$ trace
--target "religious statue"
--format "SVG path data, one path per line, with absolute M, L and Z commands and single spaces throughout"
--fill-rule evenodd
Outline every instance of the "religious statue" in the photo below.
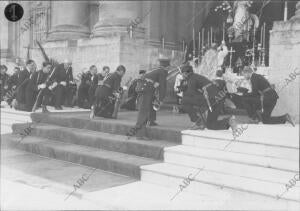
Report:
M 234 16 L 234 20 L 233 24 L 230 28 L 229 26 L 228 32 L 229 34 L 233 34 L 234 42 L 240 42 L 246 38 L 249 42 L 249 38 L 250 32 L 253 27 L 258 28 L 259 24 L 259 20 L 256 14 L 251 14 L 249 11 L 250 6 L 251 8 L 252 1 L 235 1 L 234 4 L 233 8 Z
M 216 72 L 218 68 L 218 53 L 216 44 L 213 44 L 213 46 L 205 52 L 205 53 L 200 64 L 196 67 L 194 69 L 196 74 L 197 73 L 203 75 L 209 78 L 209 79 L 213 79 L 215 76 Z

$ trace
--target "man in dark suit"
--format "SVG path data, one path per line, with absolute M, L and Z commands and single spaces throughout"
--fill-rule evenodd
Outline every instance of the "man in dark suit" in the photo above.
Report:
M 32 60 L 28 60 L 24 69 L 21 69 L 17 76 L 16 95 L 17 104 L 24 104 L 25 102 L 25 89 L 21 88 L 23 84 L 27 82 L 26 78 L 27 79 L 28 79 L 30 75 L 31 70 L 36 66 L 34 61 Z
M 51 76 L 49 74 L 51 70 L 51 63 L 47 62 L 44 62 L 43 64 L 43 68 L 37 72 L 37 77 L 36 82 L 34 85 L 34 91 L 36 91 L 41 94 L 38 95 L 38 99 L 35 99 L 36 102 L 37 100 L 37 106 L 43 105 L 42 106 L 42 112 L 49 112 L 46 107 L 49 102 L 49 99 L 52 94 L 49 88 L 49 86 L 53 82 L 47 79 Z
M 118 93 L 120 86 L 122 78 L 126 71 L 126 69 L 123 65 L 119 65 L 116 70 L 116 71 L 103 81 L 103 85 L 98 86 L 95 96 L 95 101 L 91 109 L 90 118 L 94 118 L 95 115 L 107 118 L 111 118 L 114 110 L 114 103 L 112 99 L 115 98 L 119 97 L 119 93 Z
M 67 87 L 68 85 L 73 84 L 73 79 L 72 66 L 71 68 L 72 63 L 68 60 L 65 60 L 63 64 L 58 65 L 53 71 L 55 71 L 50 80 L 55 82 L 54 83 L 51 87 L 51 89 L 53 89 L 55 105 L 54 105 L 56 110 L 62 110 L 62 104 L 64 103 L 64 99 L 67 99 L 69 102 L 72 97 L 71 90 L 70 92 L 70 87 Z
M 17 98 L 16 97 L 17 101 L 16 109 L 19 110 L 29 111 L 30 112 L 32 108 L 31 104 L 33 100 L 32 99 L 34 96 L 34 94 L 30 88 L 28 88 L 32 86 L 32 81 L 35 80 L 36 74 L 36 65 L 34 61 L 29 59 L 26 63 L 26 67 L 20 72 L 18 79 Z
M 132 136 L 136 135 L 136 137 L 140 139 L 145 140 L 150 139 L 146 135 L 146 128 L 147 122 L 151 126 L 157 125 L 156 121 L 156 112 L 153 108 L 153 102 L 156 97 L 154 92 L 158 92 L 159 96 L 157 100 L 158 100 L 161 106 L 164 97 L 165 99 L 167 82 L 168 71 L 166 68 L 169 64 L 169 60 L 164 58 L 159 60 L 160 66 L 156 69 L 148 73 L 143 76 L 144 79 L 140 81 L 137 85 L 136 90 L 140 96 L 139 101 L 139 110 L 137 120 L 135 127 L 130 130 L 127 135 Z
M 219 100 L 220 92 L 218 87 L 211 81 L 205 77 L 201 75 L 194 73 L 191 66 L 183 66 L 182 69 L 183 76 L 187 84 L 185 89 L 183 93 L 183 97 L 182 101 L 183 105 L 183 109 L 187 112 L 192 122 L 195 122 L 195 127 L 192 129 L 204 129 L 203 124 L 204 120 L 202 114 L 197 115 L 197 111 L 195 107 L 204 107 L 208 112 L 206 123 L 206 128 L 213 130 L 228 130 L 231 126 L 234 131 L 237 126 L 234 117 L 226 118 L 218 120 L 220 114 L 223 106 L 223 100 Z
M 6 73 L 7 71 L 7 67 L 5 65 L 1 65 L 0 70 L 1 68 L 0 72 L 1 71 L 0 83 L 1 89 L 0 96 L 1 94 L 1 100 L 2 102 L 3 98 L 8 90 L 9 86 L 8 87 L 9 78 L 10 78 L 8 74 Z
M 242 73 L 246 79 L 250 80 L 252 87 L 252 92 L 244 95 L 243 101 L 243 105 L 247 112 L 249 117 L 253 119 L 257 117 L 265 124 L 283 124 L 287 122 L 294 124 L 289 114 L 281 115 L 283 116 L 272 117 L 271 114 L 274 108 L 279 97 L 275 90 L 271 86 L 269 82 L 261 75 L 254 73 L 251 67 L 246 66 L 242 71 Z M 260 109 L 262 110 L 262 112 L 256 111 Z
M 99 74 L 97 74 L 97 69 L 95 65 L 94 65 L 90 67 L 91 78 L 90 79 L 90 84 L 88 89 L 88 93 L 89 107 L 91 107 L 92 106 L 94 101 L 95 101 L 95 92 L 98 85 L 99 78 Z

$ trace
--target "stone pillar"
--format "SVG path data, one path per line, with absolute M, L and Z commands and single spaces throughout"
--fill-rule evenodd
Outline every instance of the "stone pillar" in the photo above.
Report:
M 300 76 L 292 77 L 293 72 L 300 73 L 300 5 L 299 1 L 296 6 L 297 10 L 294 17 L 287 21 L 278 21 L 274 22 L 273 28 L 270 33 L 270 81 L 275 84 L 277 90 L 279 95 L 279 99 L 273 113 L 274 115 L 279 114 L 283 114 L 288 112 L 295 118 L 296 122 L 299 122 L 299 92 Z
M 93 31 L 93 36 L 98 37 L 103 37 L 110 36 L 115 34 L 118 35 L 123 35 L 128 34 L 128 30 L 130 23 L 138 18 L 142 18 L 142 7 L 141 2 L 137 1 L 99 1 L 99 21 L 95 25 Z M 143 29 L 141 28 L 139 23 L 134 30 L 135 35 L 143 33 Z
M 88 37 L 90 33 L 89 29 L 88 24 L 90 17 L 88 6 L 88 1 L 53 1 L 51 7 L 51 29 L 49 35 L 49 40 L 60 40 L 77 39 L 81 38 Z
M 1 43 L 0 47 L 1 47 L 0 51 L 1 55 L 1 59 L 4 58 L 8 58 L 9 56 L 9 48 L 8 44 L 9 40 L 9 30 L 8 25 L 9 21 L 6 18 L 4 14 L 4 12 L 1 12 L 0 17 L 1 30 L 0 37 L 0 43 Z M 0 4 L 0 11 L 3 11 L 8 3 L 8 1 L 1 1 Z
M 294 15 L 291 19 L 292 20 L 300 19 L 300 1 L 298 1 L 296 5 L 295 17 Z

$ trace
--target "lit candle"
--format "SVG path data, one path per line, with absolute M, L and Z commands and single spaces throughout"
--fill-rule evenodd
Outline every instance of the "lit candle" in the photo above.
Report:
M 164 50 L 165 44 L 164 37 L 162 37 L 162 47 Z
M 205 30 L 206 29 L 202 28 L 202 38 L 201 36 L 202 40 L 201 44 L 202 42 L 202 49 L 204 46 L 204 42 Z
M 130 26 L 130 30 L 129 28 L 130 32 L 129 35 L 131 39 L 133 36 L 133 28 L 131 24 Z

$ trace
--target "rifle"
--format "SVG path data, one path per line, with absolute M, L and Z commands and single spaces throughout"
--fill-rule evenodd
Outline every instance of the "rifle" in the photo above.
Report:
M 32 112 L 35 112 L 37 107 L 38 101 L 40 97 L 42 92 L 45 88 L 40 90 L 39 91 L 39 92 L 36 98 L 36 100 L 32 109 Z M 51 73 L 48 77 L 46 81 L 45 80 L 45 84 L 47 84 L 49 82 L 56 70 L 56 67 L 54 67 L 53 71 Z
M 118 114 L 118 112 L 120 108 L 121 102 L 123 98 L 124 92 L 125 90 L 121 87 L 120 87 L 117 93 L 119 94 L 119 97 L 116 97 L 116 100 L 114 106 L 114 110 L 112 116 L 112 118 L 116 119 Z M 132 80 L 132 78 L 131 76 L 125 84 L 126 87 L 128 87 L 128 86 Z

